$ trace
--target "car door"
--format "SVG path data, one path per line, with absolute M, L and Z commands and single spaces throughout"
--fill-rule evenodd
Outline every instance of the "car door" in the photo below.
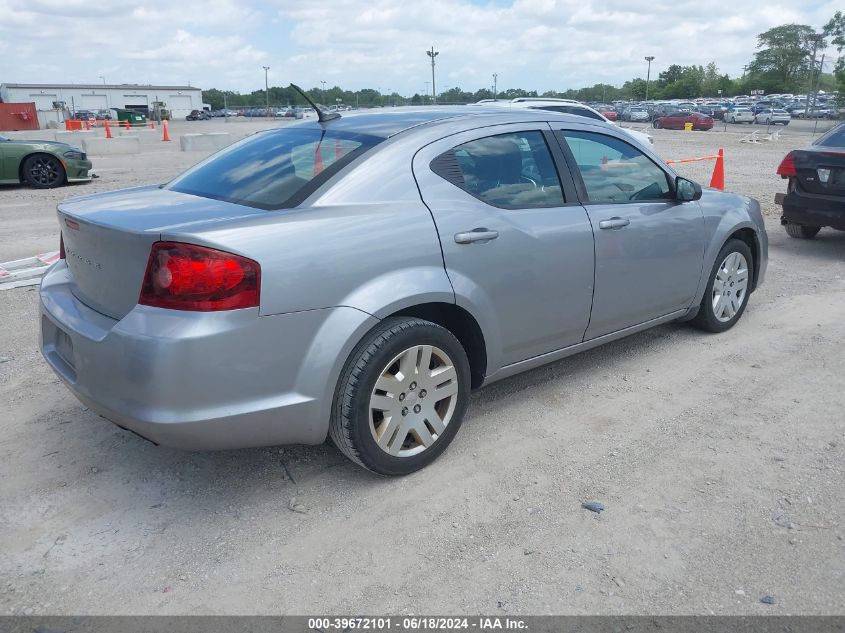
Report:
M 487 334 L 488 371 L 581 342 L 588 323 L 592 298 L 594 269 L 593 232 L 585 210 L 579 202 L 568 170 L 560 176 L 557 168 L 567 169 L 560 149 L 546 123 L 498 125 L 455 134 L 422 148 L 414 158 L 413 167 L 423 200 L 431 211 L 440 237 L 445 266 L 459 303 L 477 317 Z
M 591 339 L 673 313 L 690 305 L 701 277 L 705 246 L 704 219 L 698 202 L 678 202 L 675 198 L 673 177 L 644 152 L 618 137 L 603 132 L 557 126 L 556 132 L 575 178 L 578 191 L 595 231 L 596 257 L 595 288 L 592 313 L 585 339 Z

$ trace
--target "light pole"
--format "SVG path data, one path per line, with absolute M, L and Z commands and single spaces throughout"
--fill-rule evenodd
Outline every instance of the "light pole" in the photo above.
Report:
M 494 102 L 496 100 L 497 90 L 497 73 L 493 73 L 492 77 L 493 77 L 494 82 L 493 83 L 493 98 Z
M 268 72 L 270 68 L 269 66 L 262 66 L 265 72 L 265 85 L 266 107 L 266 111 L 265 116 L 269 116 L 269 95 L 268 76 Z
M 103 83 L 104 86 L 106 83 L 105 77 L 103 76 L 99 76 L 100 79 L 102 79 Z
M 651 63 L 655 58 L 655 56 L 645 56 L 644 58 L 648 63 L 647 75 L 646 92 L 645 100 L 648 104 L 649 87 L 650 77 L 650 69 Z
M 435 75 L 435 59 L 439 52 L 435 50 L 433 44 L 430 50 L 425 53 L 430 57 L 431 61 L 432 75 L 432 92 L 433 104 L 436 105 L 436 98 Z
M 326 82 L 322 80 L 320 82 L 322 85 L 322 98 L 323 104 L 324 106 L 326 101 L 325 96 L 325 86 Z

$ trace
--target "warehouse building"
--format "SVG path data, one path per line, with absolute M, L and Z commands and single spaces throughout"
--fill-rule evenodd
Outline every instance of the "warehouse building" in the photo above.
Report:
M 169 110 L 173 118 L 184 118 L 193 110 L 202 110 L 202 92 L 199 88 L 188 86 L 166 86 L 123 84 L 116 85 L 96 84 L 27 84 L 5 83 L 0 85 L 0 101 L 7 103 L 35 103 L 35 107 L 39 114 L 39 120 L 51 118 L 49 114 L 64 109 L 72 113 L 81 110 L 96 111 L 111 109 L 128 109 L 150 114 L 156 106 Z

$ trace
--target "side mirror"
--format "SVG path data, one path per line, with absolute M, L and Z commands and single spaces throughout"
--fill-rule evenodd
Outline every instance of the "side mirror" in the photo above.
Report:
M 696 201 L 702 197 L 702 188 L 698 183 L 681 177 L 677 177 L 675 183 L 676 200 L 683 202 Z

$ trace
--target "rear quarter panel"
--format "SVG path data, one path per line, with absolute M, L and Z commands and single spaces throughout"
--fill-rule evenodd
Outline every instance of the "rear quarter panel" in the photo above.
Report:
M 341 306 L 353 307 L 381 318 L 411 305 L 434 301 L 454 302 L 454 295 L 444 268 L 437 231 L 428 209 L 422 203 L 411 170 L 411 157 L 400 143 L 387 142 L 331 179 L 300 208 L 267 212 L 243 219 L 194 227 L 185 232 L 177 231 L 163 233 L 162 238 L 192 242 L 235 251 L 259 262 L 262 268 L 261 314 L 265 315 Z

